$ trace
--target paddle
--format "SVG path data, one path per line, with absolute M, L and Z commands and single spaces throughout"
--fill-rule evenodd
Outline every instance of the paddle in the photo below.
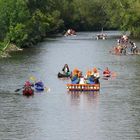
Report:
M 25 87 L 23 87 L 16 89 L 15 92 L 17 92 L 24 88 Z
M 34 76 L 30 76 L 30 78 L 29 79 L 35 83 L 37 80 Z

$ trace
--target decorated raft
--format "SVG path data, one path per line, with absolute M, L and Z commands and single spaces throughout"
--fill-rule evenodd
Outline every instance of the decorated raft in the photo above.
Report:
M 67 89 L 70 91 L 99 91 L 100 89 L 100 84 L 67 84 Z

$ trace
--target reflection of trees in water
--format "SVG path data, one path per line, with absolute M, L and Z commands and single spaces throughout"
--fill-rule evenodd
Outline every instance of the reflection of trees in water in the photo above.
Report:
M 80 93 L 78 92 L 72 91 L 68 91 L 68 95 L 69 93 L 71 97 L 71 103 L 74 105 L 79 105 L 80 101 Z
M 79 99 L 80 97 L 80 95 L 81 93 L 77 91 L 68 91 L 68 92 L 71 96 L 72 99 Z
M 72 103 L 76 105 L 85 103 L 88 104 L 96 104 L 98 100 L 99 92 L 100 91 L 93 91 L 95 92 L 91 91 L 69 91 L 67 92 L 71 95 L 71 99 Z
M 87 96 L 85 97 L 89 100 L 87 101 L 92 101 L 97 99 L 99 94 L 99 91 L 96 91 L 92 92 L 87 92 L 83 95 L 85 96 Z

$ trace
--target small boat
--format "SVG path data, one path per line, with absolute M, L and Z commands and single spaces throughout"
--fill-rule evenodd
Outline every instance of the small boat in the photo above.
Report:
M 67 89 L 70 91 L 99 91 L 100 89 L 100 84 L 67 84 Z
M 76 31 L 72 29 L 68 29 L 66 33 L 65 32 L 64 36 L 75 36 L 76 35 Z
M 102 32 L 101 33 L 96 35 L 96 39 L 99 40 L 100 39 L 104 40 L 107 39 L 107 36 L 104 32 L 103 34 L 103 29 L 102 27 Z
M 38 91 L 44 91 L 44 87 L 39 86 L 35 86 L 35 90 Z
M 97 34 L 96 37 L 97 40 L 102 39 L 103 40 L 107 39 L 107 35 L 105 34 Z
M 71 72 L 70 72 L 67 74 L 63 74 L 59 72 L 58 74 L 58 78 L 69 78 L 71 76 Z
M 23 92 L 22 90 L 23 94 L 23 95 L 27 96 L 31 96 L 34 95 L 34 90 L 31 88 L 24 88 Z
M 103 78 L 101 79 L 108 80 L 109 80 L 111 76 L 111 74 L 103 74 Z
M 103 77 L 111 77 L 111 74 L 103 74 Z
M 34 86 L 35 90 L 38 91 L 44 91 L 44 85 L 42 81 L 39 81 L 35 83 Z

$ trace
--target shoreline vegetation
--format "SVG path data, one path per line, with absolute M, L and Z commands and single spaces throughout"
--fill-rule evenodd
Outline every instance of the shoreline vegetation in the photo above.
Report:
M 15 44 L 12 44 L 8 42 L 4 47 L 3 45 L 1 49 L 0 50 L 0 58 L 5 58 L 10 57 L 10 53 L 14 51 L 22 51 L 23 49 L 22 48 L 18 48 Z
M 61 33 L 65 32 L 68 29 L 73 29 L 76 31 L 99 31 L 103 28 L 105 30 L 113 30 L 130 31 L 132 37 L 136 38 L 140 38 L 140 25 L 138 24 L 140 19 L 140 3 L 136 0 L 137 1 L 129 0 L 125 1 L 119 0 L 113 0 L 108 3 L 104 0 L 48 0 L 50 1 L 42 0 L 9 0 L 5 2 L 5 0 L 0 0 L 0 56 L 4 57 L 9 55 L 9 52 L 4 50 L 10 50 L 14 43 L 17 47 L 15 50 L 19 50 L 17 48 L 25 48 L 29 46 L 34 45 L 41 41 L 47 36 L 52 34 Z M 8 41 L 10 43 L 7 45 Z

